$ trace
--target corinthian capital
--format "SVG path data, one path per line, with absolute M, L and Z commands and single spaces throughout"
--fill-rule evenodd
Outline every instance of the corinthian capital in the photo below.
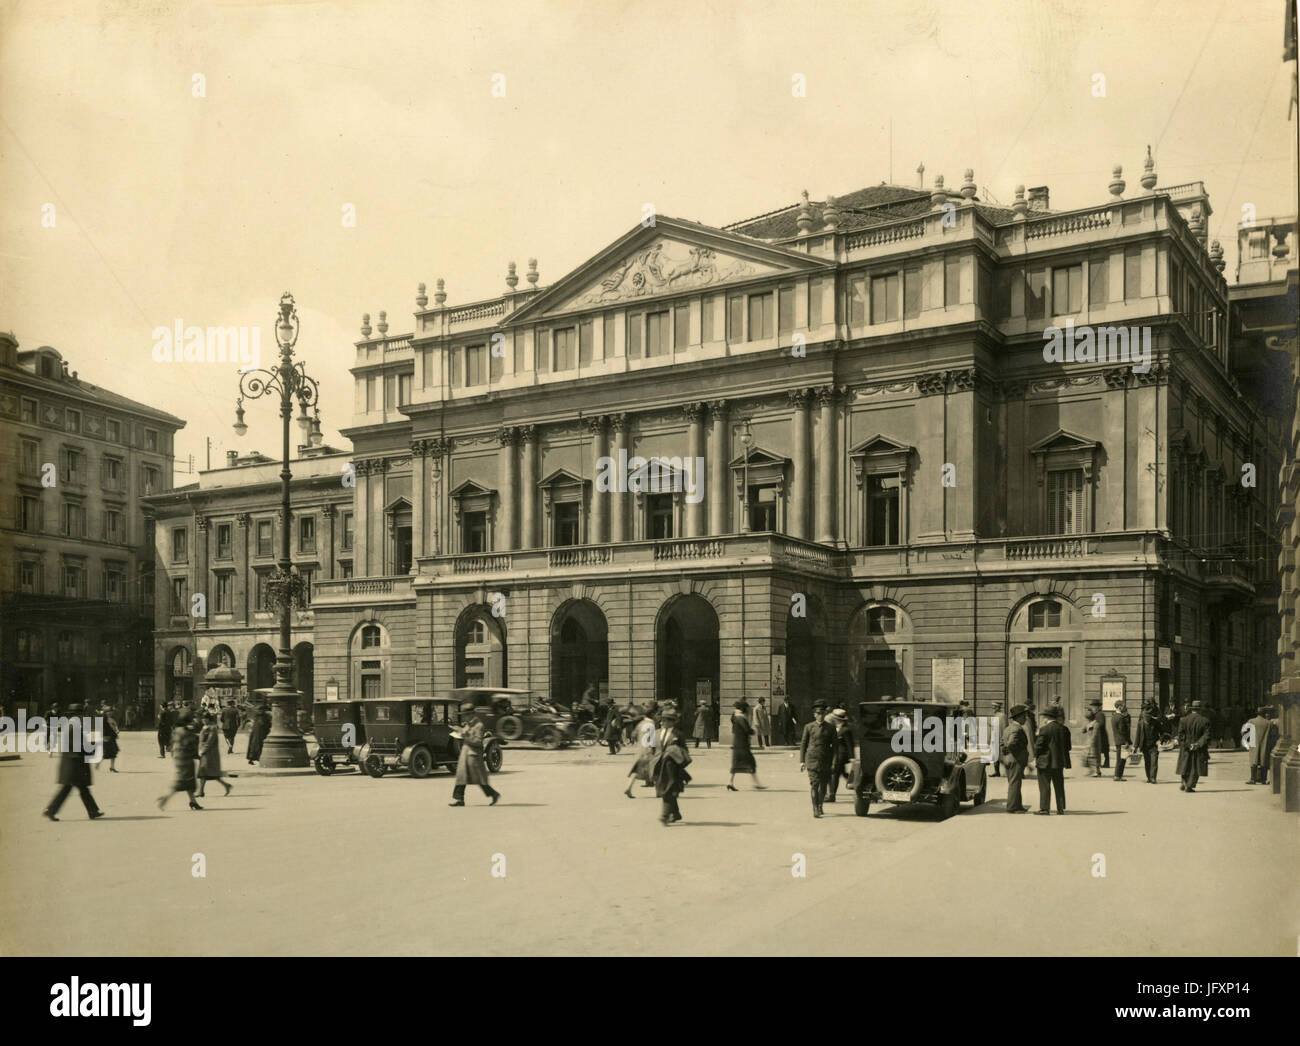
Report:
M 498 440 L 501 446 L 505 447 L 515 445 L 518 441 L 518 430 L 513 427 L 503 426 L 498 430 L 497 435 Z

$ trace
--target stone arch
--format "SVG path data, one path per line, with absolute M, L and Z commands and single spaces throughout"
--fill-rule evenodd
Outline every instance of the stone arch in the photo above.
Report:
M 1059 703 L 1064 710 L 1067 724 L 1083 721 L 1084 681 L 1086 671 L 1084 617 L 1076 602 L 1076 584 L 1045 580 L 1034 584 L 1021 584 L 1017 599 L 1007 613 L 1005 640 L 1007 674 L 1006 687 L 1008 707 L 1015 704 L 1031 705 L 1038 713 L 1051 704 Z M 1035 622 L 1033 612 L 1036 605 L 1045 607 Z
M 683 591 L 680 583 L 676 586 L 666 586 L 671 593 L 658 610 L 655 621 L 655 695 L 660 704 L 671 701 L 676 704 L 683 723 L 692 723 L 697 703 L 697 688 L 701 680 L 708 680 L 710 704 L 716 706 L 719 700 L 720 654 L 720 619 L 714 602 L 700 591 Z
M 913 697 L 915 674 L 914 627 L 911 613 L 897 596 L 897 592 L 885 586 L 872 586 L 872 598 L 864 599 L 850 617 L 846 630 L 848 691 L 855 701 Z
M 467 603 L 458 614 L 453 631 L 454 663 L 454 679 L 456 687 L 475 686 L 508 686 L 507 637 L 502 619 L 492 615 L 490 603 L 485 601 Z
M 275 649 L 266 643 L 257 643 L 249 651 L 245 676 L 247 693 L 251 699 L 256 690 L 274 687 L 275 682 L 274 670 L 276 655 Z
M 549 633 L 550 675 L 550 695 L 553 702 L 572 707 L 578 704 L 589 686 L 595 685 L 598 692 L 602 683 L 608 684 L 608 618 L 597 602 L 585 596 L 568 597 L 556 609 L 552 617 Z
M 826 697 L 829 688 L 827 611 L 823 601 L 813 593 L 805 593 L 807 614 L 803 617 L 797 617 L 787 609 L 785 616 L 785 694 L 779 693 L 780 683 L 775 677 L 772 682 L 772 706 L 777 708 L 783 698 L 788 698 L 800 723 L 811 720 L 811 703 L 818 697 Z
M 206 668 L 210 670 L 220 667 L 237 668 L 237 658 L 231 647 L 223 643 L 215 644 L 209 651 L 206 660 Z

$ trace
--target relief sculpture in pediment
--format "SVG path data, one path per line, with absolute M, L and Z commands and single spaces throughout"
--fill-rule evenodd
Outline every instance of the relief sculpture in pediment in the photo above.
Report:
M 631 256 L 598 283 L 576 298 L 574 304 L 584 306 L 595 305 L 709 286 L 731 279 L 752 274 L 757 271 L 752 263 L 735 257 L 720 256 L 712 248 L 669 241 L 660 239 Z

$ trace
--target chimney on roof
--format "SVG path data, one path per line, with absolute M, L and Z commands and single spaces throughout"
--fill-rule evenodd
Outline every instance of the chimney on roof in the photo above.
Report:
M 1045 186 L 1032 187 L 1027 190 L 1028 211 L 1045 211 L 1049 210 L 1049 187 Z
M 227 467 L 233 467 L 237 464 L 238 452 L 234 450 L 228 450 L 226 453 Z

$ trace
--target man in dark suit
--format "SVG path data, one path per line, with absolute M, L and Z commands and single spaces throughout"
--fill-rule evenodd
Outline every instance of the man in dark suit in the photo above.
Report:
M 1159 743 L 1162 721 L 1154 701 L 1148 699 L 1143 702 L 1142 712 L 1135 731 L 1133 745 L 1135 752 L 1141 751 L 1147 783 L 1156 783 L 1159 760 Z
M 1006 766 L 1007 787 L 1006 813 L 1026 812 L 1022 797 L 1022 781 L 1025 767 L 1029 759 L 1029 738 L 1025 728 L 1027 711 L 1024 705 L 1016 704 L 1010 710 L 1010 720 L 999 736 L 1000 756 L 999 762 Z
M 90 791 L 92 776 L 90 763 L 86 761 L 85 744 L 80 737 L 80 731 L 69 725 L 65 725 L 62 731 L 55 737 L 54 746 L 59 753 L 58 772 L 59 789 L 43 812 L 44 816 L 53 822 L 58 820 L 57 813 L 72 790 L 76 789 L 90 820 L 103 816 Z M 69 709 L 69 716 L 81 716 L 82 706 L 74 703 Z
M 1116 757 L 1114 780 L 1123 782 L 1126 762 L 1126 747 L 1131 746 L 1131 716 L 1127 711 L 1125 701 L 1117 699 L 1110 725 L 1111 738 L 1116 748 L 1115 759 Z
M 774 713 L 773 723 L 777 737 L 777 744 L 794 744 L 798 731 L 797 716 L 790 702 L 789 697 L 785 697 Z
M 1004 712 L 1004 702 L 992 702 L 992 716 L 997 723 L 998 734 L 999 738 L 1006 734 L 1009 725 L 1008 717 Z M 1001 759 L 992 761 L 992 776 L 1000 776 Z
M 825 719 L 827 703 L 820 699 L 813 702 L 814 720 L 805 726 L 800 743 L 800 769 L 808 772 L 814 818 L 823 817 L 823 805 L 833 767 L 837 735 L 834 726 Z
M 1044 721 L 1037 734 L 1035 753 L 1038 777 L 1040 808 L 1035 815 L 1049 815 L 1053 788 L 1055 792 L 1057 813 L 1062 815 L 1066 812 L 1065 803 L 1064 771 L 1072 766 L 1069 754 L 1071 746 L 1069 730 L 1063 724 L 1063 711 L 1059 705 L 1054 705 L 1045 711 Z
M 1201 701 L 1193 700 L 1188 714 L 1183 717 L 1178 726 L 1179 757 L 1177 771 L 1182 779 L 1180 790 L 1193 793 L 1200 777 L 1208 774 L 1208 749 L 1211 728 L 1210 721 L 1201 712 Z
M 1247 784 L 1266 784 L 1272 750 L 1277 740 L 1278 731 L 1277 724 L 1270 717 L 1271 707 L 1262 706 L 1257 709 L 1257 715 L 1248 722 L 1253 734 L 1253 743 L 1248 749 L 1251 761 L 1250 766 L 1251 777 Z
M 1090 734 L 1087 764 L 1093 768 L 1092 776 L 1102 777 L 1103 755 L 1105 764 L 1109 762 L 1109 739 L 1105 714 L 1099 699 L 1092 699 L 1089 704 L 1086 714 L 1089 721 L 1088 730 Z

